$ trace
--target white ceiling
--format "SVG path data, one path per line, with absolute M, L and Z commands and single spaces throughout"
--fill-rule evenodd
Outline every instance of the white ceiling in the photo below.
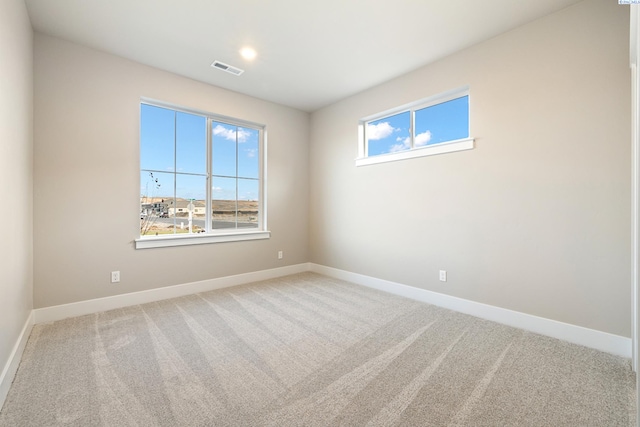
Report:
M 564 8 L 581 0 L 226 0 L 25 0 L 34 30 L 52 35 L 211 84 L 306 111 L 315 110 L 543 16 Z M 243 75 L 235 76 L 210 67 L 214 59 L 245 70 Z M 246 45 L 254 47 L 259 55 L 252 63 L 240 58 L 239 50 Z

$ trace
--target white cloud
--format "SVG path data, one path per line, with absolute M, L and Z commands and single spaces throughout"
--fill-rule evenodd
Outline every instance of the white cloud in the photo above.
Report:
M 414 143 L 416 147 L 427 145 L 430 141 L 432 136 L 431 132 L 428 130 L 424 132 L 417 135 L 416 135 L 415 139 L 415 143 Z
M 403 141 L 398 143 L 391 146 L 389 150 L 390 153 L 402 151 L 406 150 L 410 148 L 410 140 L 407 136 Z
M 398 137 L 396 140 L 398 143 L 390 147 L 389 152 L 397 152 L 406 150 L 410 148 L 410 137 L 403 138 Z M 428 130 L 415 136 L 414 147 L 420 147 L 428 144 L 432 136 L 431 132 Z
M 391 126 L 388 122 L 383 122 L 373 125 L 369 124 L 367 125 L 366 134 L 368 140 L 378 140 L 383 139 L 387 137 L 397 130 Z
M 223 190 L 222 187 L 220 187 L 212 186 L 212 191 L 215 192 L 221 192 Z
M 258 152 L 258 149 L 246 149 L 244 150 L 247 154 L 247 157 L 252 158 L 256 156 Z
M 250 132 L 246 130 L 242 129 L 236 130 L 229 129 L 219 124 L 213 129 L 213 136 L 221 136 L 227 140 L 236 141 L 236 137 L 239 142 L 246 142 L 249 136 L 250 136 Z

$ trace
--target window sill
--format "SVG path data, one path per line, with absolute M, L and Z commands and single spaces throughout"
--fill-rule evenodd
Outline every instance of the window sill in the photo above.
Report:
M 144 249 L 164 247 L 185 246 L 190 245 L 207 244 L 240 241 L 270 239 L 270 231 L 235 231 L 225 233 L 215 234 L 175 235 L 151 236 L 141 237 L 135 240 L 135 249 Z
M 390 162 L 395 161 L 440 154 L 473 149 L 474 147 L 474 138 L 467 138 L 458 140 L 417 148 L 395 153 L 384 154 L 370 157 L 357 158 L 355 161 L 357 167 L 380 163 Z

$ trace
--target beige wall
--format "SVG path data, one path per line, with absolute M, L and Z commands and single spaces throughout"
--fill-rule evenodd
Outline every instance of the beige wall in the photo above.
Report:
M 0 241 L 0 263 L 2 274 L 0 281 L 0 373 L 4 367 L 32 308 L 32 290 L 33 284 L 32 259 L 33 142 L 32 134 L 33 120 L 33 41 L 31 27 L 23 0 L 0 0 L 0 200 L 4 205 L 0 214 L 3 229 Z
M 37 308 L 290 265 L 308 261 L 308 114 L 201 83 L 54 38 L 35 33 L 35 166 L 34 205 L 34 304 Z M 139 250 L 133 248 L 133 241 L 139 234 L 139 102 L 141 96 L 265 124 L 268 132 L 268 218 L 272 238 L 268 240 Z M 121 284 L 109 284 L 111 270 L 121 270 Z M 277 250 L 284 250 L 284 260 L 277 260 Z
M 588 0 L 311 114 L 311 176 L 310 233 L 312 262 L 628 337 L 631 324 L 630 239 L 630 73 L 628 63 L 629 9 L 612 1 Z M 475 150 L 356 168 L 358 118 L 465 85 L 470 85 L 471 133 L 476 139 Z M 439 269 L 448 270 L 449 282 L 438 282 Z

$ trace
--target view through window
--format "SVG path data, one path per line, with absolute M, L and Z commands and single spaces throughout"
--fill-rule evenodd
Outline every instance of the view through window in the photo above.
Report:
M 166 106 L 142 102 L 140 113 L 140 236 L 158 236 L 172 234 L 231 232 L 238 230 L 262 229 L 262 219 L 263 209 L 261 197 L 263 146 L 263 127 L 212 115 L 170 108 Z

